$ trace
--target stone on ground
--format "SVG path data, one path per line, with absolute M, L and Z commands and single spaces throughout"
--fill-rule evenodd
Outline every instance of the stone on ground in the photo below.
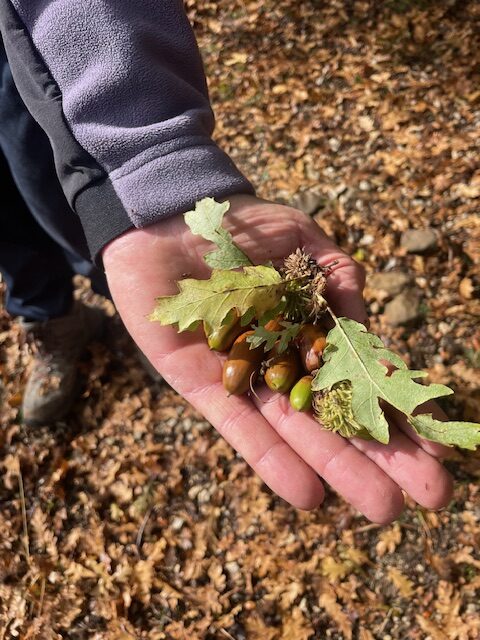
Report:
M 402 247 L 406 249 L 408 253 L 423 253 L 435 249 L 437 245 L 437 236 L 435 232 L 432 228 L 426 228 L 424 229 L 409 229 L 402 234 L 400 243 Z

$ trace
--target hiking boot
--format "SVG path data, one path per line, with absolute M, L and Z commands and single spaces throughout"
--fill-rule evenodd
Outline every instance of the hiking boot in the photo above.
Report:
M 91 340 L 100 338 L 103 332 L 105 317 L 101 310 L 75 302 L 69 314 L 46 321 L 32 322 L 21 321 L 21 325 L 26 333 L 27 341 L 31 344 L 34 357 L 33 367 L 25 389 L 22 404 L 23 422 L 30 426 L 51 423 L 64 417 L 70 409 L 77 394 L 77 362 L 88 344 Z

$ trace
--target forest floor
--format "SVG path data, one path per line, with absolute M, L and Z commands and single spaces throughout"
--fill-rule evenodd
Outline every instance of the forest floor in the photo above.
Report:
M 166 384 L 149 382 L 111 304 L 93 295 L 79 278 L 77 296 L 104 307 L 110 318 L 109 344 L 93 344 L 80 364 L 82 393 L 70 415 L 58 424 L 31 430 L 22 424 L 20 406 L 31 357 L 17 324 L 0 310 L 0 639 L 297 640 L 474 640 L 480 638 L 480 453 L 458 451 L 446 464 L 456 480 L 453 501 L 441 512 L 424 511 L 407 498 L 403 516 L 389 527 L 371 524 L 330 489 L 322 507 L 309 513 L 294 509 L 273 494 L 208 423 Z M 257 187 L 260 196 L 297 203 L 367 269 L 366 296 L 373 330 L 411 366 L 427 370 L 431 381 L 451 385 L 456 394 L 441 404 L 453 419 L 480 419 L 480 5 L 473 0 L 323 1 L 266 0 L 226 2 L 187 0 L 187 6 L 205 62 L 212 102 L 217 116 L 216 139 Z M 406 230 L 422 231 L 410 244 Z

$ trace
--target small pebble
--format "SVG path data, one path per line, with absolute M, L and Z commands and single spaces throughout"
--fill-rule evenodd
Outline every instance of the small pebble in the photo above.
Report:
M 399 326 L 408 324 L 414 321 L 420 317 L 420 310 L 419 297 L 416 291 L 410 289 L 399 294 L 385 306 L 385 316 L 388 323 L 392 326 Z
M 171 527 L 172 531 L 176 532 L 180 531 L 184 524 L 185 520 L 179 516 L 175 516 L 172 522 Z
M 359 244 L 362 246 L 367 246 L 371 245 L 374 241 L 375 239 L 373 235 L 369 234 L 366 234 L 360 239 Z
M 231 562 L 226 562 L 224 566 L 227 572 L 232 576 L 233 576 L 239 573 L 240 569 L 238 563 L 234 561 L 229 561 Z
M 181 537 L 177 544 L 181 547 L 180 548 L 186 551 L 187 551 L 193 548 L 193 544 L 191 540 L 187 538 L 186 538 Z
M 437 236 L 435 232 L 432 228 L 426 228 L 424 229 L 409 229 L 402 233 L 400 244 L 402 248 L 406 249 L 408 253 L 423 253 L 435 249 L 437 246 Z
M 330 138 L 328 141 L 329 146 L 330 148 L 333 152 L 337 152 L 339 149 L 341 145 L 341 142 L 336 138 Z
M 450 327 L 447 322 L 442 321 L 438 324 L 438 328 L 441 334 L 443 335 L 447 335 L 450 331 Z
M 292 198 L 291 205 L 298 209 L 299 209 L 308 215 L 312 215 L 324 206 L 325 202 L 325 198 L 319 193 L 312 190 L 298 193 Z
M 368 286 L 372 289 L 379 290 L 384 292 L 391 296 L 394 296 L 398 294 L 410 283 L 411 279 L 408 274 L 400 271 L 391 271 L 389 272 L 385 272 L 372 274 L 368 279 Z

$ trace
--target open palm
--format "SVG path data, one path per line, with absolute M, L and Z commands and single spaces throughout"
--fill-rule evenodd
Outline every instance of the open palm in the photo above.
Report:
M 311 509 L 321 504 L 324 494 L 321 478 L 372 521 L 387 524 L 402 512 L 404 501 L 402 489 L 420 504 L 428 508 L 440 508 L 448 503 L 452 490 L 451 478 L 436 458 L 445 455 L 448 448 L 419 439 L 394 411 L 389 416 L 391 439 L 388 445 L 357 439 L 347 440 L 323 429 L 311 416 L 291 410 L 286 396 L 274 396 L 266 388 L 259 391 L 260 398 L 227 396 L 221 381 L 224 356 L 209 350 L 202 330 L 178 334 L 174 328 L 149 322 L 146 317 L 152 310 L 155 297 L 177 293 L 175 282 L 186 277 L 208 279 L 210 272 L 203 261 L 203 255 L 213 247 L 199 237 L 192 235 L 180 215 L 142 229 L 130 231 L 108 245 L 103 256 L 108 281 L 116 307 L 132 337 L 166 381 L 203 414 L 230 444 L 237 450 L 273 491 L 298 508 Z M 339 260 L 334 272 L 328 279 L 326 296 L 335 313 L 366 323 L 366 316 L 362 298 L 363 274 L 360 268 L 329 239 L 314 222 L 297 210 L 260 200 L 250 196 L 234 196 L 225 222 L 236 242 L 256 265 L 270 261 L 277 263 L 298 247 L 303 247 L 323 265 Z M 433 402 L 427 406 L 440 419 L 445 417 Z

